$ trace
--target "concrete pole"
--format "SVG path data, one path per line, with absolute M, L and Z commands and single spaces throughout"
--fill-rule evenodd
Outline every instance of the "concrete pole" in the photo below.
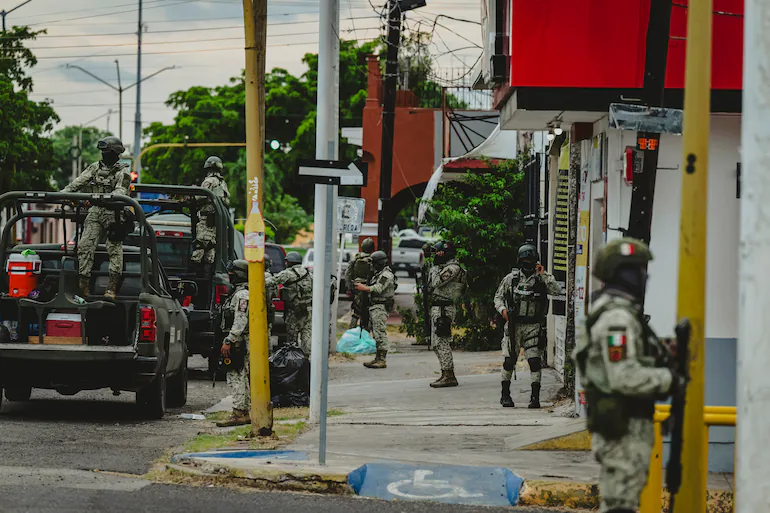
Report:
M 312 348 L 310 422 L 320 424 L 319 463 L 325 464 L 326 395 L 327 385 L 329 337 L 331 308 L 329 303 L 331 274 L 333 270 L 333 257 L 336 247 L 333 230 L 335 217 L 336 187 L 324 185 L 315 185 L 315 242 L 316 262 L 314 266 L 313 281 Z M 323 0 L 321 4 L 319 30 L 319 61 L 316 133 L 316 158 L 320 160 L 338 160 L 338 97 L 337 86 L 339 74 L 339 0 Z
M 135 158 L 139 153 L 141 149 L 141 133 L 142 129 L 141 116 L 141 99 L 142 65 L 142 34 L 143 30 L 142 15 L 142 0 L 139 0 L 138 7 L 137 57 L 136 99 L 135 128 L 133 154 Z M 138 162 L 136 170 L 138 174 L 137 183 L 141 183 L 141 162 Z
M 741 145 L 742 174 L 741 225 L 739 300 L 738 379 L 737 408 L 737 499 L 735 504 L 737 513 L 751 513 L 770 510 L 770 488 L 764 478 L 770 470 L 770 460 L 767 447 L 762 441 L 767 439 L 768 413 L 770 409 L 770 372 L 770 351 L 766 345 L 766 335 L 770 329 L 766 308 L 770 305 L 770 276 L 763 271 L 770 249 L 770 180 L 767 170 L 770 165 L 770 128 L 766 121 L 770 115 L 770 64 L 767 59 L 770 49 L 770 40 L 767 29 L 770 23 L 770 6 L 763 0 L 747 0 L 745 4 L 744 27 L 745 33 L 743 79 L 744 88 Z
M 78 157 L 71 153 L 72 161 L 72 180 L 76 180 L 78 173 Z M 78 145 L 78 137 L 75 135 L 73 135 L 72 147 L 77 149 Z

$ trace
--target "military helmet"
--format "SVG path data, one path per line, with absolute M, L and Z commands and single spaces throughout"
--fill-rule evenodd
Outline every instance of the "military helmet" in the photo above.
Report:
M 595 276 L 603 281 L 611 280 L 620 266 L 629 265 L 642 267 L 646 266 L 649 261 L 653 260 L 653 256 L 646 244 L 640 240 L 628 237 L 624 237 L 610 242 L 599 250 L 593 270 Z
M 114 136 L 109 136 L 102 139 L 97 142 L 97 149 L 103 152 L 106 151 L 112 151 L 120 156 L 125 151 L 125 147 L 119 138 Z
M 388 255 L 383 251 L 379 250 L 374 252 L 371 256 L 374 267 L 379 270 L 384 268 L 387 264 L 388 260 Z
M 204 169 L 215 168 L 219 170 L 223 170 L 223 165 L 222 161 L 219 157 L 215 156 L 211 156 L 206 159 L 204 166 Z
M 532 243 L 526 243 L 520 247 L 518 251 L 518 257 L 519 261 L 531 261 L 536 262 L 539 258 L 538 254 L 537 249 Z
M 265 270 L 269 271 L 272 267 L 272 260 L 269 255 L 265 255 L 264 258 L 264 266 Z
M 234 281 L 232 278 L 235 278 L 235 281 L 241 281 L 242 282 L 248 280 L 248 262 L 244 260 L 237 260 L 228 262 L 227 269 L 228 274 L 232 277 L 231 281 Z
M 367 238 L 362 242 L 361 246 L 361 250 L 366 253 L 371 254 L 376 251 L 375 250 L 375 245 L 373 239 L 369 238 Z
M 302 257 L 299 253 L 295 251 L 290 251 L 292 252 L 287 253 L 285 257 L 285 261 L 292 264 L 301 264 L 302 262 Z

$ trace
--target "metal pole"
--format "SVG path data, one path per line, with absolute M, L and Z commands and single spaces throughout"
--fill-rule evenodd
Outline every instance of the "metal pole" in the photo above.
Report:
M 767 414 L 770 404 L 766 391 L 770 388 L 770 352 L 765 345 L 765 335 L 768 329 L 766 308 L 770 303 L 770 278 L 762 271 L 770 246 L 770 228 L 766 221 L 770 215 L 770 176 L 766 173 L 770 162 L 770 127 L 766 124 L 770 111 L 766 98 L 770 95 L 769 68 L 767 58 L 770 46 L 766 28 L 770 20 L 770 6 L 762 0 L 746 0 L 744 19 L 745 26 L 742 133 L 741 138 L 742 179 L 745 183 L 741 188 L 747 192 L 741 197 L 740 290 L 739 302 L 738 375 L 737 411 L 740 419 L 737 423 L 737 475 L 735 512 L 750 513 L 766 510 L 770 495 L 762 476 L 770 468 L 766 448 L 757 445 L 767 434 Z
M 135 126 L 133 155 L 135 157 L 140 153 L 142 124 L 141 121 L 141 93 L 142 71 L 142 48 L 141 50 L 143 29 L 142 18 L 142 0 L 139 0 L 138 7 L 137 57 L 136 103 Z M 139 161 L 136 171 L 138 175 L 137 179 L 137 183 L 141 183 L 141 164 Z
M 74 154 L 71 154 L 72 162 L 72 180 L 73 180 L 77 177 L 78 173 L 77 156 L 76 158 Z M 78 137 L 73 135 L 73 139 L 72 146 L 74 148 L 78 146 Z
M 0 11 L 0 16 L 2 16 L 2 31 L 5 32 L 6 30 L 6 16 L 12 12 L 29 3 L 32 0 L 27 0 L 13 8 L 8 11 L 4 10 Z
M 688 19 L 684 106 L 683 160 L 685 169 L 683 173 L 680 230 L 678 290 L 678 318 L 689 318 L 692 325 L 689 368 L 690 376 L 685 402 L 682 459 L 685 469 L 680 490 L 675 499 L 673 513 L 705 512 L 705 504 L 708 451 L 704 450 L 705 436 L 703 423 L 705 378 L 705 324 L 708 173 L 708 149 L 710 129 L 711 52 L 712 0 L 689 3 Z
M 389 0 L 388 7 L 389 13 L 388 18 L 387 57 L 385 71 L 383 101 L 380 178 L 380 198 L 378 228 L 378 248 L 390 255 L 390 228 L 389 224 L 392 176 L 393 150 L 396 92 L 398 77 L 398 52 L 400 40 L 401 22 L 401 10 L 397 0 Z
M 120 73 L 119 62 L 116 58 L 115 62 L 116 66 L 118 83 L 119 105 L 119 138 L 123 143 L 122 129 L 123 131 L 123 102 L 122 97 L 123 91 Z
M 310 422 L 320 424 L 319 463 L 325 465 L 326 437 L 326 417 L 329 343 L 330 325 L 336 319 L 330 319 L 330 276 L 333 268 L 334 240 L 334 226 L 336 194 L 336 187 L 325 185 L 315 185 L 315 250 L 318 255 L 323 254 L 314 267 L 313 278 L 313 307 L 312 326 Z M 339 0 L 324 0 L 321 4 L 319 27 L 319 62 L 316 133 L 316 158 L 320 160 L 338 160 L 338 99 L 337 86 L 339 74 Z
M 247 247 L 252 234 L 250 221 L 253 214 L 258 215 L 258 221 L 263 221 L 258 206 L 262 204 L 263 192 L 265 115 L 264 90 L 266 56 L 267 0 L 243 0 L 245 32 L 245 50 L 246 66 L 245 77 L 246 99 L 247 164 L 248 189 L 249 201 L 252 205 L 252 212 L 246 222 Z M 273 417 L 270 399 L 270 386 L 268 357 L 269 349 L 269 338 L 267 330 L 264 259 L 264 222 L 261 222 L 261 261 L 254 261 L 247 255 L 249 262 L 250 318 L 250 386 L 252 434 L 263 436 L 272 434 Z M 256 213 L 252 194 L 254 183 L 258 185 L 256 204 Z

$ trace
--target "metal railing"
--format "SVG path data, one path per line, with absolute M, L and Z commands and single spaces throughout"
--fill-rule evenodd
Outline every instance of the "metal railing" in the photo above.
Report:
M 657 405 L 654 417 L 655 441 L 651 458 L 647 482 L 641 496 L 641 502 L 640 513 L 661 513 L 663 503 L 663 440 L 661 424 L 670 416 L 671 405 Z M 736 426 L 736 407 L 728 406 L 705 406 L 703 423 L 704 435 L 704 451 L 708 454 L 708 431 L 711 426 Z M 699 470 L 707 475 L 708 467 Z M 703 490 L 704 497 L 707 490 Z

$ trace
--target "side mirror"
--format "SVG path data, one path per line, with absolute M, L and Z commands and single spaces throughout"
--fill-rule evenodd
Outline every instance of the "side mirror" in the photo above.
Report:
M 177 290 L 179 295 L 183 297 L 190 296 L 197 296 L 198 292 L 198 287 L 196 282 L 189 280 L 182 280 L 178 283 Z

